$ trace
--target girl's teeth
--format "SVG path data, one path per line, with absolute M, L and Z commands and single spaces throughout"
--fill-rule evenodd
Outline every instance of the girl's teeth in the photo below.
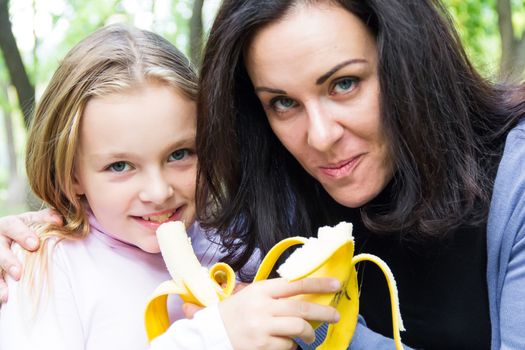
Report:
M 149 221 L 162 222 L 170 218 L 173 214 L 174 213 L 168 213 L 166 214 L 154 216 L 148 216 L 142 217 L 144 220 Z

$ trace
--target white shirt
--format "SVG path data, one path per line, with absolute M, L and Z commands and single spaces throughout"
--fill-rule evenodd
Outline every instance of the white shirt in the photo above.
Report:
M 49 242 L 49 247 L 55 245 L 49 260 L 49 272 L 47 276 L 51 290 L 50 294 L 43 293 L 43 299 L 36 315 L 31 307 L 30 296 L 20 283 L 8 278 L 9 301 L 0 308 L 0 350 L 100 350 L 104 349 L 119 350 L 145 350 L 149 347 L 144 326 L 144 310 L 149 296 L 160 283 L 170 278 L 160 254 L 149 254 L 136 247 L 120 241 L 100 231 L 92 219 L 92 231 L 85 239 L 76 241 L 66 240 Z M 207 308 L 197 313 L 193 319 L 176 321 L 167 332 L 152 343 L 152 349 L 232 349 L 217 307 Z M 188 231 L 196 254 L 203 264 L 209 266 L 221 257 L 220 246 L 207 240 L 197 224 Z M 175 297 L 169 300 L 170 320 L 182 318 L 179 298 Z

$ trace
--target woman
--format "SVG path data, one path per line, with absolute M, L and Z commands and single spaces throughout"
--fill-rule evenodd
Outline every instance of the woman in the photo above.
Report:
M 398 282 L 401 310 L 407 330 L 403 335 L 404 344 L 418 348 L 516 348 L 525 343 L 519 328 L 524 320 L 503 313 L 507 308 L 525 308 L 522 298 L 514 298 L 525 283 L 524 279 L 511 277 L 525 253 L 515 241 L 525 229 L 523 223 L 503 233 L 498 230 L 509 221 L 508 215 L 497 214 L 508 195 L 524 184 L 508 176 L 509 167 L 522 166 L 524 154 L 523 123 L 511 136 L 494 186 L 507 135 L 525 113 L 524 90 L 497 87 L 482 79 L 470 65 L 443 7 L 438 1 L 375 0 L 363 1 L 226 1 L 222 5 L 210 34 L 202 65 L 197 142 L 201 164 L 197 198 L 201 224 L 222 230 L 230 252 L 227 261 L 240 268 L 256 246 L 265 252 L 280 239 L 297 234 L 312 234 L 318 226 L 349 219 L 355 225 L 356 251 L 377 254 L 389 264 Z M 358 330 L 351 347 L 376 348 L 390 343 L 376 334 L 391 336 L 388 298 L 381 274 L 360 265 L 361 313 L 369 328 Z M 516 209 L 525 204 L 523 195 L 513 204 Z M 521 162 L 508 152 L 520 152 Z
M 519 295 L 525 286 L 519 263 L 525 260 L 523 249 L 525 206 L 523 170 L 525 126 L 517 123 L 525 113 L 523 88 L 497 87 L 482 79 L 470 65 L 442 5 L 436 1 L 377 0 L 351 1 L 226 0 L 220 9 L 209 38 L 203 61 L 197 133 L 197 150 L 200 163 L 197 199 L 198 215 L 202 225 L 219 229 L 229 252 L 227 260 L 237 268 L 243 265 L 256 247 L 264 253 L 279 240 L 290 235 L 311 235 L 319 226 L 345 220 L 354 222 L 357 252 L 372 252 L 387 261 L 397 279 L 402 313 L 407 330 L 402 337 L 407 346 L 422 348 L 519 348 L 525 341 L 521 331 L 524 313 L 504 311 L 525 308 Z M 361 282 L 360 321 L 350 348 L 393 348 L 388 303 L 381 274 L 360 265 L 358 275 Z

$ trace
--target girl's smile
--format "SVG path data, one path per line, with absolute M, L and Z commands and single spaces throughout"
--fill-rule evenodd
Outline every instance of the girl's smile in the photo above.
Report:
M 150 229 L 155 230 L 163 223 L 171 221 L 178 221 L 183 219 L 182 215 L 184 211 L 184 205 L 177 208 L 149 214 L 140 216 L 130 216 L 133 218 L 140 224 Z

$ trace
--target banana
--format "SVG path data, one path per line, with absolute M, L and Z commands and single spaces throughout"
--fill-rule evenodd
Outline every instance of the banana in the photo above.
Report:
M 400 313 L 396 286 L 394 278 L 388 266 L 378 257 L 368 254 L 361 254 L 354 256 L 354 243 L 351 224 L 343 222 L 333 227 L 323 227 L 318 230 L 318 238 L 293 237 L 282 240 L 273 247 L 264 258 L 253 281 L 266 280 L 280 256 L 290 247 L 300 245 L 277 270 L 280 275 L 290 281 L 311 277 L 334 277 L 340 281 L 342 288 L 338 293 L 300 295 L 295 298 L 324 305 L 331 305 L 339 311 L 341 317 L 338 323 L 329 325 L 325 341 L 317 348 L 323 350 L 332 350 L 347 349 L 356 327 L 359 310 L 359 294 L 355 264 L 364 261 L 371 261 L 379 266 L 386 278 L 390 294 L 394 341 L 397 349 L 403 349 L 400 333 L 404 328 Z M 145 320 L 148 337 L 151 340 L 165 331 L 169 326 L 166 303 L 168 294 L 179 294 L 183 300 L 203 306 L 211 305 L 231 295 L 235 284 L 235 275 L 231 267 L 223 263 L 213 265 L 208 275 L 203 269 L 194 254 L 182 223 L 172 222 L 160 226 L 157 233 L 162 254 L 173 280 L 162 283 L 154 292 L 146 309 Z M 314 328 L 319 326 L 319 322 L 310 322 Z M 225 282 L 225 287 L 221 289 L 220 282 Z
M 184 301 L 202 306 L 208 306 L 219 302 L 231 294 L 235 285 L 235 273 L 229 265 L 222 263 L 215 264 L 208 273 L 201 265 L 194 252 L 182 221 L 164 223 L 158 227 L 156 233 L 162 255 L 172 280 L 166 281 L 157 287 L 149 299 L 145 312 L 145 325 L 147 336 L 150 341 L 165 331 L 170 325 L 167 309 L 167 299 L 169 294 L 178 294 Z M 226 285 L 223 289 L 220 285 L 224 281 Z
M 284 239 L 273 247 L 264 258 L 253 281 L 265 280 L 284 251 L 293 246 L 300 244 L 304 245 L 291 254 L 288 258 L 277 270 L 278 274 L 288 280 L 293 281 L 308 277 L 335 277 L 341 282 L 342 287 L 339 292 L 331 294 L 316 294 L 302 295 L 295 297 L 302 300 L 335 307 L 339 312 L 341 317 L 338 323 L 329 325 L 325 341 L 317 348 L 323 350 L 330 350 L 347 349 L 356 327 L 359 310 L 359 293 L 355 265 L 360 262 L 368 260 L 378 265 L 386 277 L 390 294 L 394 339 L 397 349 L 403 349 L 400 333 L 404 328 L 399 309 L 397 290 L 394 278 L 388 266 L 379 257 L 369 254 L 361 254 L 354 256 L 354 242 L 352 234 L 352 225 L 343 221 L 334 227 L 321 227 L 318 231 L 318 238 L 295 237 Z M 320 323 L 311 322 L 315 329 Z

